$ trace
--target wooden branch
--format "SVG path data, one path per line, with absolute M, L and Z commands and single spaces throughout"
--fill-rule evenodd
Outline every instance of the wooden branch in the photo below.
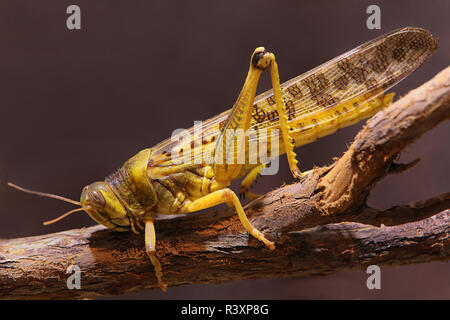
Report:
M 450 68 L 448 67 L 427 83 L 412 91 L 406 96 L 396 102 L 393 106 L 382 111 L 372 117 L 358 134 L 347 152 L 334 164 L 332 170 L 319 182 L 319 187 L 322 191 L 322 197 L 320 204 L 322 210 L 329 214 L 344 212 L 348 209 L 357 206 L 364 201 L 373 185 L 391 171 L 395 172 L 399 168 L 392 167 L 393 161 L 402 149 L 413 142 L 426 132 L 444 120 L 450 118 Z
M 226 209 L 199 213 L 172 220 L 159 220 L 156 225 L 158 238 L 157 253 L 163 267 L 165 280 L 169 286 L 198 283 L 216 283 L 234 280 L 324 274 L 346 269 L 363 268 L 370 264 L 385 265 L 449 260 L 450 192 L 426 201 L 381 211 L 365 206 L 365 199 L 375 183 L 387 174 L 407 169 L 409 165 L 397 165 L 392 162 L 398 153 L 428 130 L 450 116 L 450 66 L 434 78 L 370 119 L 357 136 L 347 152 L 330 167 L 318 168 L 301 182 L 285 186 L 270 192 L 246 206 L 246 211 L 252 223 L 278 246 L 272 253 L 245 232 L 234 210 Z M 110 232 L 99 226 L 40 236 L 0 241 L 0 298 L 89 298 L 106 295 L 124 294 L 157 287 L 153 270 L 144 252 L 143 237 L 128 233 Z M 67 269 L 73 263 L 81 268 L 81 290 L 70 290 L 66 288 Z

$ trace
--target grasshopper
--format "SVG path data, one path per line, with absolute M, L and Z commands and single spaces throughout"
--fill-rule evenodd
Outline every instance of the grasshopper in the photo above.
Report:
M 314 141 L 339 129 L 358 122 L 389 106 L 393 101 L 394 93 L 385 94 L 386 91 L 424 63 L 437 50 L 437 40 L 428 31 L 418 28 L 409 27 L 397 30 L 366 43 L 282 84 L 280 82 L 277 62 L 274 54 L 258 46 L 251 56 L 249 70 L 240 94 L 232 108 L 206 121 L 197 135 L 194 128 L 189 129 L 182 139 L 168 139 L 151 148 L 143 150 L 127 161 L 119 170 L 100 182 L 94 182 L 83 189 L 80 202 L 54 195 L 25 189 L 10 183 L 9 185 L 25 192 L 55 198 L 81 206 L 45 224 L 53 223 L 74 212 L 85 211 L 98 223 L 116 231 L 131 230 L 136 233 L 144 229 L 146 251 L 154 267 L 157 280 L 163 291 L 167 287 L 162 278 L 162 269 L 156 255 L 155 214 L 186 214 L 215 206 L 224 203 L 234 207 L 243 226 L 252 236 L 261 241 L 272 251 L 276 245 L 250 224 L 238 196 L 228 187 L 233 180 L 244 177 L 239 193 L 250 198 L 258 197 L 248 190 L 266 164 L 252 145 L 270 137 L 264 148 L 272 150 L 272 146 L 277 145 L 276 152 L 267 152 L 269 159 L 286 153 L 290 170 L 294 178 L 301 178 L 305 175 L 298 168 L 294 148 Z M 255 97 L 258 81 L 262 72 L 267 68 L 270 72 L 273 89 Z M 251 130 L 252 134 L 238 135 Z

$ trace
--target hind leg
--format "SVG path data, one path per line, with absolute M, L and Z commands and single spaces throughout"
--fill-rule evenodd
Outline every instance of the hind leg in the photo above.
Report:
M 216 144 L 214 152 L 214 164 L 213 166 L 216 179 L 224 185 L 229 185 L 230 182 L 238 176 L 242 168 L 245 163 L 235 163 L 235 159 L 239 154 L 239 150 L 245 150 L 245 145 L 248 138 L 240 135 L 247 131 L 250 127 L 256 88 L 261 74 L 265 69 L 269 68 L 271 77 L 275 103 L 279 118 L 279 126 L 290 169 L 294 177 L 301 178 L 302 174 L 298 168 L 297 163 L 293 140 L 290 130 L 286 108 L 282 95 L 277 63 L 274 54 L 266 51 L 263 47 L 258 47 L 254 52 L 251 58 L 250 67 L 243 87 L 236 102 L 233 107 L 222 129 Z

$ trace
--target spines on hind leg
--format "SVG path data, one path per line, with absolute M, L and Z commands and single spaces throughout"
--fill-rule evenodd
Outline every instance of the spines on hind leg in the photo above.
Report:
M 250 199 L 252 200 L 258 197 L 259 197 L 259 195 L 254 193 L 249 192 L 249 190 L 254 183 L 256 183 L 257 179 L 260 175 L 261 174 L 261 170 L 266 167 L 265 163 L 260 165 L 252 169 L 242 181 L 241 184 L 239 193 L 241 198 L 245 197 Z

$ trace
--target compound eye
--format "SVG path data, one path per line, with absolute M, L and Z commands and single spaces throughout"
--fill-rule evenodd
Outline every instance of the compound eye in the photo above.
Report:
M 96 190 L 91 190 L 93 191 L 88 191 L 88 196 L 93 205 L 100 208 L 104 207 L 106 203 L 105 199 L 100 191 Z

